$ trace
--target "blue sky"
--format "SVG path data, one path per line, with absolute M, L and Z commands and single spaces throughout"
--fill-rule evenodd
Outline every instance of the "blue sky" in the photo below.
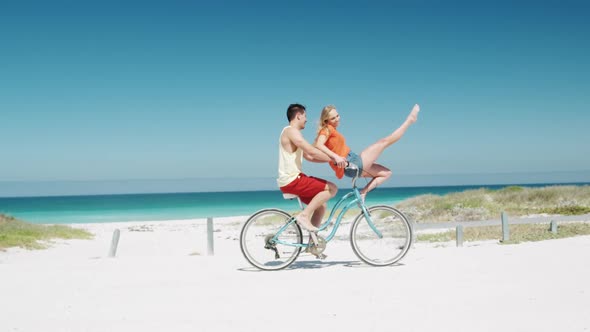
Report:
M 307 106 L 309 122 L 304 136 L 313 141 L 320 109 L 327 104 L 336 104 L 342 117 L 341 129 L 353 150 L 360 152 L 364 147 L 395 129 L 404 119 L 415 102 L 422 106 L 419 122 L 378 160 L 400 176 L 466 174 L 477 179 L 477 174 L 521 174 L 555 172 L 576 174 L 572 181 L 590 181 L 590 109 L 590 81 L 589 6 L 582 2 L 492 2 L 404 1 L 353 3 L 304 1 L 288 2 L 232 2 L 206 3 L 186 1 L 139 2 L 25 1 L 0 4 L 0 108 L 2 128 L 0 135 L 0 194 L 8 195 L 21 183 L 58 183 L 62 181 L 210 179 L 211 186 L 239 178 L 271 178 L 276 175 L 277 139 L 286 122 L 285 111 L 289 103 L 298 102 Z M 305 165 L 307 172 L 323 176 L 332 175 L 328 165 Z

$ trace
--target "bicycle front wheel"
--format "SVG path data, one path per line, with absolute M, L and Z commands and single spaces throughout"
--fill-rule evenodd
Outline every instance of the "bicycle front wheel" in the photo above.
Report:
M 257 268 L 264 270 L 277 270 L 282 269 L 290 265 L 297 258 L 302 248 L 293 244 L 302 244 L 302 232 L 299 226 L 295 222 L 288 224 L 292 217 L 286 212 L 276 209 L 265 209 L 255 213 L 247 220 L 242 229 L 240 237 L 240 244 L 242 252 L 247 261 Z
M 371 220 L 369 222 L 363 212 L 358 215 L 354 221 L 351 230 L 350 240 L 354 252 L 361 260 L 368 264 L 375 266 L 384 266 L 394 264 L 403 258 L 409 250 L 412 240 L 412 228 L 408 220 L 400 211 L 388 206 L 374 206 L 367 209 Z

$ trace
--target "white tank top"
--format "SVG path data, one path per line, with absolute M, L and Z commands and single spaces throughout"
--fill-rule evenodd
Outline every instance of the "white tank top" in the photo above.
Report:
M 285 130 L 291 126 L 287 126 L 282 130 L 279 140 L 279 155 L 278 172 L 278 176 L 277 183 L 279 187 L 285 186 L 295 180 L 297 176 L 301 173 L 302 165 L 302 161 L 303 157 L 302 150 L 298 148 L 293 152 L 289 152 L 284 149 L 281 143 L 281 138 Z

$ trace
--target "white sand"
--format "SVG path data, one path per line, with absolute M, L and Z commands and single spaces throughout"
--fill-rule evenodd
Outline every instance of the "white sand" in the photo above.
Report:
M 58 241 L 51 249 L 36 251 L 13 249 L 0 253 L 0 331 L 102 331 L 260 331 L 272 329 L 278 331 L 325 330 L 348 331 L 590 331 L 590 236 L 515 245 L 500 245 L 493 241 L 469 244 L 462 248 L 416 244 L 399 265 L 382 268 L 370 267 L 359 262 L 347 241 L 330 242 L 326 250 L 327 260 L 319 261 L 303 253 L 291 269 L 275 272 L 261 272 L 249 266 L 240 251 L 238 240 L 240 223 L 245 219 L 237 217 L 215 222 L 215 256 L 207 256 L 205 220 L 150 223 L 131 223 L 79 225 L 96 234 L 95 240 Z M 114 228 L 122 230 L 116 259 L 107 257 Z M 349 225 L 338 231 L 346 238 Z

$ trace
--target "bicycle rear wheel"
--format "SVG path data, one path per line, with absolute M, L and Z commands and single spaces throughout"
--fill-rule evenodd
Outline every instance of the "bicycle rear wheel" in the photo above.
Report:
M 297 258 L 301 251 L 301 247 L 277 243 L 273 240 L 275 236 L 292 218 L 288 213 L 277 209 L 265 209 L 255 213 L 247 220 L 242 229 L 240 237 L 240 242 L 241 250 L 244 256 L 249 263 L 258 268 L 264 270 L 277 270 L 282 269 L 290 265 Z M 299 226 L 294 222 L 288 225 L 278 236 L 278 240 L 285 243 L 298 244 L 302 244 L 302 232 Z
M 353 223 L 350 238 L 353 250 L 358 257 L 366 263 L 375 266 L 384 266 L 394 264 L 403 258 L 409 250 L 412 240 L 412 228 L 408 220 L 400 211 L 388 206 L 374 206 L 367 209 L 375 229 L 373 229 L 367 220 L 363 212 L 358 215 Z

